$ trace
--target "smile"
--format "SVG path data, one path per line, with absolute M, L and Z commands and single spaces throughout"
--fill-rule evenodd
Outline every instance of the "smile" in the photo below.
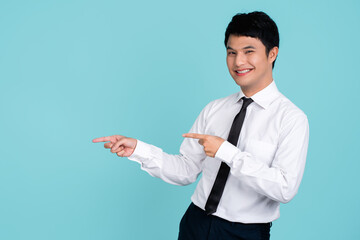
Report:
M 241 76 L 246 74 L 252 70 L 253 69 L 246 69 L 242 70 L 237 70 L 235 71 L 238 76 Z

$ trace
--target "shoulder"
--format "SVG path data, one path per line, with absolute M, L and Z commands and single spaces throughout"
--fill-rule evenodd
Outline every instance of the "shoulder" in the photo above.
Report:
M 302 122 L 303 123 L 308 124 L 308 119 L 306 113 L 297 106 L 294 103 L 281 93 L 280 92 L 278 99 L 274 102 L 277 109 L 276 108 L 277 113 L 281 115 L 282 123 L 283 126 L 290 124 L 294 124 Z
M 206 105 L 205 108 L 209 111 L 215 110 L 221 108 L 230 104 L 233 104 L 237 102 L 239 94 L 239 91 L 228 96 L 220 98 L 213 100 Z

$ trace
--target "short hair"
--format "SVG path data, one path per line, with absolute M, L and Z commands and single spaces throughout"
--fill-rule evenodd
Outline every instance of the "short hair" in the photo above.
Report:
M 227 27 L 225 34 L 225 40 L 224 42 L 226 47 L 230 35 L 241 36 L 246 36 L 256 38 L 260 40 L 264 45 L 266 49 L 267 57 L 270 51 L 274 47 L 279 47 L 279 34 L 278 29 L 276 24 L 266 13 L 259 11 L 255 11 L 248 13 L 239 13 L 234 16 L 231 21 Z M 274 66 L 276 59 L 275 59 L 271 67 L 274 68 Z

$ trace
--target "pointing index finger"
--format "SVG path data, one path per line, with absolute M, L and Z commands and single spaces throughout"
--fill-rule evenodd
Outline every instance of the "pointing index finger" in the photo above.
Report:
M 96 138 L 92 140 L 94 143 L 101 142 L 105 142 L 114 140 L 112 139 L 114 138 L 110 136 L 108 137 L 104 137 Z
M 205 134 L 189 133 L 185 133 L 187 134 L 183 134 L 182 136 L 188 138 L 200 139 L 204 139 L 206 136 Z

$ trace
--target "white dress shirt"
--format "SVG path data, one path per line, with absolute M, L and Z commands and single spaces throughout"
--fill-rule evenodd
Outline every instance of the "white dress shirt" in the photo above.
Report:
M 307 116 L 287 98 L 279 92 L 274 81 L 268 86 L 251 97 L 255 101 L 248 106 L 237 147 L 225 140 L 218 150 L 214 158 L 206 156 L 203 146 L 199 144 L 197 139 L 185 138 L 181 145 L 179 155 L 168 154 L 158 147 L 145 143 L 139 140 L 133 154 L 128 158 L 140 163 L 142 169 L 146 171 L 152 176 L 160 178 L 169 183 L 179 185 L 186 185 L 195 181 L 202 171 L 202 176 L 191 199 L 194 204 L 204 209 L 222 160 L 231 168 L 217 211 L 213 214 L 229 221 L 247 223 L 264 223 L 273 221 L 279 217 L 279 203 L 285 203 L 291 200 L 297 192 L 303 175 L 308 147 L 309 129 Z M 226 140 L 235 116 L 241 110 L 243 91 L 238 92 L 227 97 L 212 101 L 202 110 L 189 132 L 219 136 Z

